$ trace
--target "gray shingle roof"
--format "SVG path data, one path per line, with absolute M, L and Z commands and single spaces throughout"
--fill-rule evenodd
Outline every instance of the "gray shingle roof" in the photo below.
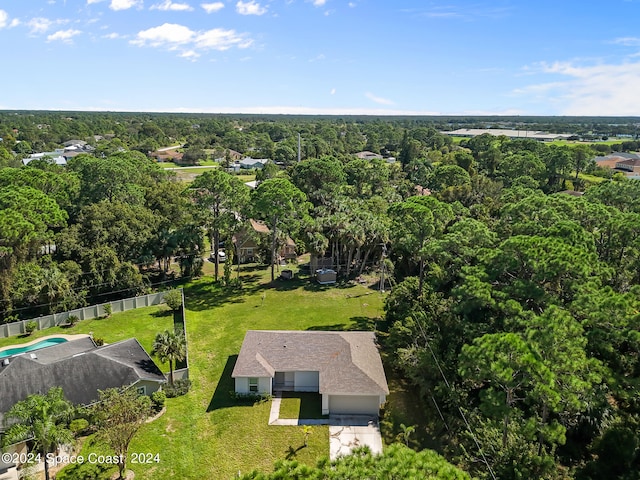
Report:
M 164 382 L 165 378 L 160 370 L 135 338 L 126 340 L 102 347 L 96 347 L 91 339 L 87 338 L 63 343 L 35 351 L 36 358 L 31 358 L 30 354 L 19 355 L 11 358 L 7 366 L 0 365 L 0 414 L 9 410 L 14 404 L 32 394 L 45 394 L 51 387 L 58 386 L 62 387 L 66 398 L 74 404 L 88 405 L 98 400 L 98 391 L 108 388 L 129 386 L 140 380 Z
M 373 332 L 277 331 L 266 331 L 248 330 L 231 377 L 273 377 L 274 372 L 311 371 L 319 371 L 319 393 L 334 394 L 356 394 L 385 395 L 389 393 L 385 375 Z

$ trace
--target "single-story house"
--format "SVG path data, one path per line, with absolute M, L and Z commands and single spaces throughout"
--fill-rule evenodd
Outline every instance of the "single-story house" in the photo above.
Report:
M 383 156 L 374 152 L 368 151 L 362 151 L 354 154 L 357 158 L 368 160 L 378 159 L 382 159 L 384 157 Z
M 67 399 L 75 405 L 89 405 L 97 401 L 99 397 L 98 390 L 119 387 L 135 388 L 139 393 L 149 395 L 157 390 L 166 382 L 166 378 L 150 356 L 135 338 L 128 339 L 116 343 L 98 347 L 89 336 L 29 352 L 5 358 L 0 362 L 0 426 L 2 426 L 3 416 L 13 405 L 32 394 L 43 394 L 56 385 L 62 388 Z
M 625 170 L 623 171 L 628 172 L 640 174 L 640 159 L 637 158 L 633 159 L 630 158 L 616 162 L 616 169 Z
M 158 162 L 177 162 L 179 163 L 182 159 L 184 155 L 182 152 L 178 152 L 176 146 L 176 149 L 150 152 L 148 156 Z
M 263 166 L 271 160 L 268 159 L 255 159 L 247 157 L 238 162 L 240 166 L 240 168 L 245 169 L 261 169 L 265 167 Z
M 57 385 L 61 387 L 67 399 L 75 405 L 89 405 L 96 402 L 99 397 L 98 390 L 123 387 L 136 388 L 138 393 L 149 395 L 159 389 L 166 380 L 163 374 L 138 341 L 134 338 L 99 347 L 93 341 L 89 336 L 25 353 L 3 358 L 0 365 L 0 434 L 4 426 L 4 415 L 13 405 L 33 394 L 44 394 Z M 0 480 L 17 480 L 19 476 L 16 463 L 0 461 Z M 26 454 L 28 450 L 25 441 L 7 447 L 6 452 L 14 454 Z
M 67 164 L 67 160 L 64 155 L 64 151 L 60 150 L 57 150 L 53 152 L 45 152 L 32 154 L 28 157 L 23 159 L 22 162 L 24 165 L 28 165 L 32 160 L 43 159 L 48 159 L 51 163 L 55 163 L 57 165 L 64 166 Z
M 250 219 L 248 227 L 243 229 L 233 236 L 233 242 L 235 246 L 239 261 L 241 263 L 253 262 L 260 248 L 259 239 L 261 235 L 268 235 L 271 233 L 269 228 L 264 222 L 256 220 Z M 278 252 L 279 260 L 289 260 L 297 258 L 296 247 L 295 242 L 289 237 L 287 237 L 284 244 Z
M 267 331 L 249 330 L 246 334 L 232 374 L 235 381 L 235 392 L 242 394 L 269 394 L 281 390 L 308 392 L 318 392 L 322 397 L 322 414 L 377 415 L 389 392 L 374 332 L 310 331 Z

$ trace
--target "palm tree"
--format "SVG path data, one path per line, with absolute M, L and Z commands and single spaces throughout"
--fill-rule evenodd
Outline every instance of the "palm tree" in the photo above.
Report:
M 47 457 L 61 444 L 71 444 L 74 439 L 72 432 L 68 429 L 67 425 L 73 411 L 73 405 L 65 398 L 61 387 L 53 387 L 45 395 L 37 394 L 31 395 L 14 405 L 6 414 L 6 421 L 10 426 L 5 435 L 5 441 L 12 443 L 33 439 L 34 447 L 42 456 L 44 460 L 45 479 L 49 480 L 48 461 Z
M 186 340 L 183 334 L 173 331 L 167 330 L 157 334 L 152 347 L 152 354 L 158 357 L 161 362 L 169 362 L 170 372 L 169 381 L 172 386 L 173 384 L 173 367 L 175 362 L 182 361 L 186 358 Z

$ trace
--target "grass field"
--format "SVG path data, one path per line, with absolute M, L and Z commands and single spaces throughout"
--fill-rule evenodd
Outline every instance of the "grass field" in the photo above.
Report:
M 86 320 L 76 323 L 73 327 L 61 326 L 33 332 L 30 336 L 9 337 L 0 339 L 0 347 L 22 343 L 26 343 L 45 336 L 60 334 L 87 334 L 92 333 L 94 338 L 101 338 L 107 343 L 112 343 L 132 337 L 136 337 L 147 352 L 151 352 L 156 333 L 173 328 L 173 316 L 165 305 L 158 306 L 146 307 L 115 314 L 108 318 Z M 156 362 L 163 371 L 168 371 L 168 364 L 162 364 L 156 358 Z
M 146 465 L 128 465 L 138 479 L 180 478 L 185 479 L 230 479 L 240 471 L 245 473 L 255 469 L 271 471 L 276 460 L 288 458 L 311 464 L 329 453 L 328 426 L 314 426 L 307 445 L 303 449 L 304 436 L 301 426 L 267 426 L 271 401 L 253 404 L 238 404 L 229 396 L 235 385 L 230 375 L 246 331 L 250 329 L 338 330 L 343 329 L 371 329 L 382 312 L 382 295 L 362 285 L 321 286 L 306 279 L 270 282 L 269 271 L 261 266 L 246 266 L 243 271 L 243 289 L 230 291 L 206 277 L 185 285 L 187 329 L 192 390 L 186 396 L 167 400 L 167 412 L 157 420 L 144 426 L 131 443 L 130 452 L 160 454 L 160 462 Z M 166 307 L 149 307 L 113 315 L 109 319 L 82 321 L 72 328 L 56 328 L 34 333 L 29 339 L 56 333 L 92 333 L 110 343 L 135 335 L 148 351 L 156 333 L 171 326 L 172 317 L 163 313 Z M 311 402 L 293 400 L 285 404 L 285 410 L 300 415 L 313 415 L 318 406 Z M 0 340 L 0 346 L 24 342 L 23 338 Z M 86 441 L 82 450 L 86 454 L 99 448 Z M 99 478 L 108 478 L 108 470 Z

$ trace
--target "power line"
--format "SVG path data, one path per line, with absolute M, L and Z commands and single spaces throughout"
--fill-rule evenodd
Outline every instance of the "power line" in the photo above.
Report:
M 465 415 L 460 406 L 458 404 L 457 409 L 465 424 L 468 431 L 472 437 L 475 444 L 493 480 L 497 479 L 486 457 L 482 448 Z M 423 338 L 427 346 L 442 377 L 445 384 L 449 389 L 452 394 L 453 390 L 446 376 L 443 371 L 437 358 L 433 350 L 430 345 L 427 335 L 421 322 L 413 314 L 413 319 L 419 326 Z M 438 412 L 442 415 L 438 407 Z

